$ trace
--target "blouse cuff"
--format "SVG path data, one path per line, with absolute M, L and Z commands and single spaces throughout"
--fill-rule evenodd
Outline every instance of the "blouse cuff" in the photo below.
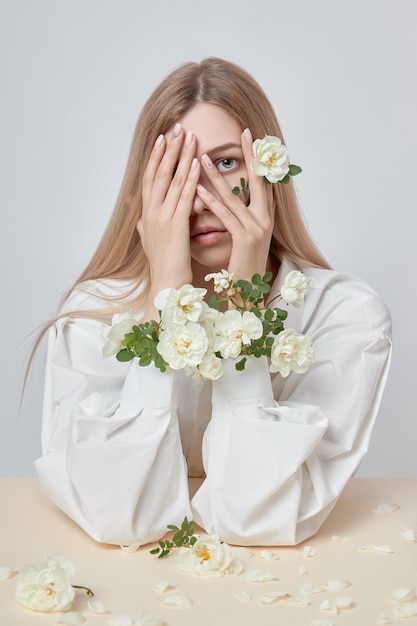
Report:
M 130 365 L 121 396 L 123 400 L 125 400 L 136 403 L 139 401 L 141 405 L 150 408 L 163 408 L 172 407 L 175 399 L 177 372 L 169 368 L 163 373 L 151 363 L 149 366 L 143 367 L 139 365 L 136 359 Z
M 230 402 L 234 400 L 241 400 L 253 398 L 261 399 L 268 404 L 274 404 L 274 398 L 269 370 L 268 360 L 266 356 L 258 358 L 251 356 L 247 357 L 244 371 L 237 371 L 234 365 L 242 359 L 241 356 L 234 359 L 223 359 L 223 368 L 224 372 L 222 377 L 212 382 L 213 394 L 213 402 L 225 401 Z

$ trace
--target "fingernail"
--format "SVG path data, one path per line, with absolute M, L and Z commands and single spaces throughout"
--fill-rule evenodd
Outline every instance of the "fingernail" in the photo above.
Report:
M 174 138 L 178 137 L 180 135 L 182 128 L 181 124 L 179 123 L 177 123 L 174 128 L 173 135 Z
M 207 195 L 207 192 L 205 188 L 200 184 L 198 184 L 197 187 L 197 192 L 201 194 L 202 195 Z
M 211 160 L 207 154 L 203 154 L 205 155 L 202 155 L 202 160 L 207 167 L 211 169 L 213 168 L 213 164 Z
M 253 142 L 251 131 L 247 128 L 244 131 L 244 135 L 247 143 L 250 144 L 254 143 Z
M 160 134 L 157 138 L 155 142 L 154 147 L 157 148 L 161 145 L 164 139 L 164 135 L 162 134 Z
M 196 167 L 197 169 L 198 163 L 199 163 L 197 158 L 193 158 L 191 166 L 191 171 L 195 171 Z
M 187 145 L 191 145 L 193 141 L 193 133 L 191 131 L 187 131 L 186 138 L 186 143 Z

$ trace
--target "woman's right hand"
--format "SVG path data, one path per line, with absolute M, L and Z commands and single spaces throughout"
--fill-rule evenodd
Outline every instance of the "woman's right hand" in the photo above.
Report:
M 177 288 L 186 283 L 192 283 L 192 276 L 190 246 L 190 216 L 200 174 L 200 163 L 195 157 L 196 147 L 196 139 L 190 131 L 186 135 L 181 125 L 177 124 L 170 138 L 160 135 L 156 141 L 144 174 L 142 196 L 142 212 L 137 224 L 138 231 L 150 266 L 151 287 L 145 317 L 155 317 L 154 298 L 161 289 L 168 287 Z

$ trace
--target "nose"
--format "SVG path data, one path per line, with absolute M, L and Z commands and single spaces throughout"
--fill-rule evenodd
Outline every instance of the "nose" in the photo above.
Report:
M 196 193 L 194 197 L 192 207 L 191 214 L 194 215 L 198 215 L 204 212 L 209 210 L 201 199 L 197 193 Z

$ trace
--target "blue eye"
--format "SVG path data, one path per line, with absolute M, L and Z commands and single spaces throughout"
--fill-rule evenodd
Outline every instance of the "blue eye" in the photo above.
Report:
M 238 162 L 238 159 L 232 158 L 226 158 L 220 160 L 216 162 L 216 166 L 219 172 L 225 172 L 229 171 L 233 169 L 237 166 Z

